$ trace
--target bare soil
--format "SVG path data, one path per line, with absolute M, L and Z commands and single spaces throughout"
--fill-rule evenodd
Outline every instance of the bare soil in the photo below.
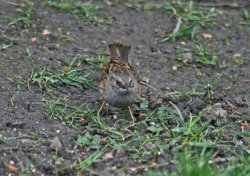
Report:
M 232 142 L 234 134 L 243 130 L 247 130 L 247 126 L 241 127 L 243 122 L 249 122 L 250 78 L 250 23 L 243 18 L 243 9 L 250 5 L 245 1 L 238 1 L 238 7 L 222 6 L 216 8 L 223 11 L 216 16 L 216 24 L 202 29 L 202 33 L 212 34 L 212 39 L 204 39 L 200 36 L 200 41 L 207 45 L 210 50 L 218 54 L 218 63 L 213 66 L 202 65 L 194 62 L 183 65 L 175 59 L 177 50 L 181 45 L 179 40 L 175 41 L 159 42 L 160 37 L 167 31 L 172 31 L 176 24 L 176 19 L 171 14 L 158 11 L 139 12 L 132 8 L 122 5 L 109 6 L 105 4 L 99 12 L 100 16 L 114 21 L 110 24 L 95 24 L 90 22 L 84 17 L 77 17 L 46 5 L 41 1 L 36 1 L 31 15 L 32 23 L 28 29 L 18 25 L 10 25 L 10 18 L 19 15 L 18 6 L 1 1 L 0 10 L 0 43 L 10 44 L 9 48 L 0 50 L 0 98 L 0 175 L 7 175 L 6 166 L 11 160 L 19 170 L 21 165 L 25 167 L 29 165 L 29 169 L 35 169 L 34 175 L 65 175 L 76 174 L 75 171 L 61 171 L 61 164 L 55 164 L 53 157 L 56 153 L 51 147 L 51 140 L 58 136 L 62 144 L 59 154 L 64 160 L 62 165 L 72 165 L 78 157 L 89 151 L 74 148 L 74 142 L 79 135 L 84 135 L 89 131 L 83 126 L 93 123 L 88 119 L 80 126 L 83 128 L 73 128 L 56 117 L 50 118 L 45 115 L 46 110 L 43 104 L 44 100 L 48 100 L 50 96 L 40 88 L 38 84 L 30 83 L 30 87 L 22 86 L 15 102 L 10 101 L 17 91 L 17 85 L 7 79 L 13 75 L 17 76 L 25 80 L 29 79 L 32 69 L 42 65 L 52 68 L 62 68 L 79 55 L 83 55 L 93 59 L 97 59 L 97 52 L 108 52 L 108 44 L 117 41 L 129 44 L 133 47 L 130 54 L 131 62 L 136 68 L 141 78 L 145 77 L 150 79 L 150 85 L 166 93 L 174 92 L 191 91 L 193 86 L 199 82 L 199 89 L 205 89 L 205 79 L 211 78 L 217 73 L 222 75 L 212 89 L 213 96 L 209 99 L 204 93 L 191 98 L 183 97 L 179 99 L 165 98 L 159 102 L 155 92 L 147 87 L 143 86 L 143 95 L 150 103 L 148 112 L 152 111 L 163 103 L 167 104 L 170 99 L 182 111 L 185 118 L 190 113 L 197 114 L 204 108 L 219 102 L 227 113 L 226 119 L 214 119 L 214 124 L 218 126 L 222 123 L 237 124 L 220 137 L 226 142 Z M 66 102 L 77 107 L 84 103 L 93 111 L 97 111 L 101 102 L 100 93 L 96 90 L 87 86 L 82 88 L 66 85 L 57 86 L 58 91 L 64 92 Z M 88 175 L 118 175 L 117 171 L 111 168 L 115 166 L 127 168 L 144 164 L 143 162 L 136 161 L 124 152 L 115 153 L 113 160 L 104 159 L 91 166 L 91 171 Z M 94 86 L 98 88 L 98 76 L 100 71 L 87 64 L 81 66 L 83 75 L 91 71 Z M 64 35 L 72 37 L 74 42 L 64 43 L 58 43 L 56 35 Z M 168 163 L 173 155 L 170 150 L 167 154 L 169 158 L 161 157 L 159 163 Z M 22 57 L 28 53 L 34 58 L 34 62 L 25 61 Z M 170 163 L 168 166 L 161 168 L 171 172 L 177 169 Z M 238 54 L 245 62 L 239 65 L 235 59 Z M 104 121 L 114 124 L 116 120 L 103 116 Z M 52 33 L 48 35 L 42 35 L 43 29 L 47 29 Z M 210 3 L 222 3 L 227 1 L 206 1 Z M 191 39 L 183 39 L 189 46 Z M 177 70 L 173 71 L 173 66 L 177 66 Z M 98 134 L 98 130 L 90 133 Z M 37 40 L 31 41 L 34 36 Z M 201 72 L 203 76 L 196 75 Z M 140 114 L 140 109 L 135 112 Z M 144 175 L 143 171 L 139 173 Z

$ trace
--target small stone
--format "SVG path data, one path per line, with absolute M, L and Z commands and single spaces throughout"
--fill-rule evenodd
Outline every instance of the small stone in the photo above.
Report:
M 181 41 L 180 44 L 182 45 L 186 45 L 186 42 L 185 41 Z
M 203 33 L 202 36 L 206 39 L 211 39 L 213 37 L 212 34 L 207 33 Z
M 175 71 L 177 71 L 177 66 L 173 65 L 175 66 L 172 66 L 172 70 Z
M 183 53 L 181 54 L 184 59 L 185 61 L 185 59 L 191 61 L 192 61 L 193 57 L 192 58 L 192 53 L 190 52 L 185 52 L 187 53 Z
M 5 171 L 8 173 L 16 173 L 17 171 L 17 167 L 15 167 L 15 166 L 11 164 L 7 164 L 6 166 L 5 164 Z
M 240 53 L 236 53 L 232 56 L 235 58 L 237 58 L 241 57 L 241 54 Z
M 151 150 L 153 149 L 157 147 L 156 146 L 154 143 L 150 142 L 146 143 L 144 147 L 146 148 L 144 149 Z
M 104 157 L 106 159 L 111 159 L 115 156 L 113 156 L 113 152 L 109 152 L 105 154 Z
M 62 144 L 59 138 L 56 136 L 52 141 L 50 147 L 55 150 L 60 150 L 62 148 Z

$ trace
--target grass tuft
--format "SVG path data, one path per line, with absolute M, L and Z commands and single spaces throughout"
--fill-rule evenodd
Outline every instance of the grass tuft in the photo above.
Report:
M 166 3 L 162 6 L 162 10 L 165 11 L 169 12 L 175 16 L 177 20 L 177 22 L 175 28 L 172 33 L 168 34 L 160 40 L 163 42 L 170 40 L 176 41 L 175 40 L 187 37 L 188 38 L 195 39 L 196 36 L 199 32 L 202 27 L 204 27 L 209 26 L 213 24 L 213 18 L 215 14 L 215 10 L 214 8 L 207 10 L 209 9 L 203 9 L 197 6 L 193 5 L 193 1 L 189 1 L 189 3 L 178 1 L 175 3 Z
M 98 16 L 98 12 L 100 9 L 98 5 L 91 2 L 83 2 L 78 0 L 74 0 L 66 1 L 56 2 L 49 0 L 44 0 L 47 5 L 51 7 L 59 9 L 59 10 L 72 13 L 74 16 L 78 16 L 82 15 L 86 17 L 88 21 L 93 22 L 98 24 L 102 24 L 108 22 L 102 18 Z

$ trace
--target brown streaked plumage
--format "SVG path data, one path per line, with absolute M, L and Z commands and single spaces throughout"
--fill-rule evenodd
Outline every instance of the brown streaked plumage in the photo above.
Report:
M 111 59 L 109 63 L 104 71 L 101 76 L 101 80 L 99 86 L 100 93 L 104 96 L 104 101 L 98 112 L 98 116 L 101 111 L 105 105 L 106 102 L 112 106 L 120 108 L 128 108 L 133 121 L 131 126 L 135 125 L 134 124 L 134 118 L 131 110 L 130 105 L 137 101 L 140 95 L 141 91 L 140 80 L 138 75 L 134 68 L 130 65 L 128 61 L 128 57 L 129 51 L 131 47 L 123 45 L 119 43 L 114 43 L 109 46 L 111 55 Z

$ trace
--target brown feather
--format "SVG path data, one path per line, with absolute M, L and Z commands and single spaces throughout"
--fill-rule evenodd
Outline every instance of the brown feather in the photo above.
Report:
M 119 59 L 123 59 L 127 61 L 128 59 L 128 55 L 131 48 L 131 46 L 121 45 L 123 44 L 118 43 L 114 43 L 109 45 L 111 56 L 112 57 L 119 57 Z
M 101 94 L 105 97 L 106 91 L 106 87 L 107 75 L 117 72 L 118 73 L 122 73 L 127 74 L 125 73 L 130 73 L 135 76 L 136 80 L 138 84 L 138 89 L 136 95 L 137 93 L 138 97 L 140 96 L 141 92 L 140 79 L 136 71 L 128 62 L 128 53 L 130 49 L 130 46 L 126 46 L 118 43 L 114 43 L 114 44 L 109 45 L 111 55 L 111 59 L 103 73 L 101 75 L 101 80 L 99 86 L 99 90 Z

